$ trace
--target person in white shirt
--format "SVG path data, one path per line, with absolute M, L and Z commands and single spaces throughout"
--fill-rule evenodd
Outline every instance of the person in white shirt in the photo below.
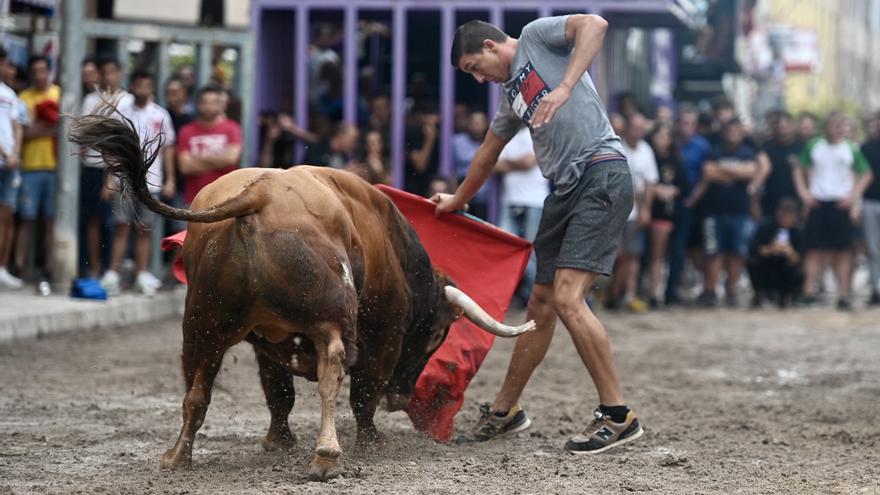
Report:
M 80 210 L 85 228 L 86 243 L 88 256 L 86 273 L 90 276 L 97 277 L 101 275 L 103 268 L 102 257 L 102 238 L 110 235 L 112 191 L 105 182 L 104 175 L 105 163 L 93 150 L 82 150 L 82 162 L 80 198 Z M 133 96 L 121 87 L 122 74 L 118 60 L 112 57 L 102 57 L 97 64 L 100 87 L 84 96 L 79 114 L 84 115 L 93 113 L 105 101 L 119 108 L 131 104 Z
M 550 192 L 549 182 L 543 176 L 537 164 L 530 133 L 527 128 L 523 128 L 507 143 L 499 156 L 495 171 L 504 174 L 502 180 L 501 213 L 500 228 L 533 242 L 537 233 L 543 209 L 544 200 Z M 515 296 L 523 306 L 528 301 L 535 278 L 536 270 L 536 259 L 533 251 L 526 267 L 523 278 L 518 287 Z
M 176 182 L 173 166 L 173 145 L 176 138 L 170 115 L 166 110 L 153 101 L 154 81 L 151 75 L 145 72 L 137 71 L 132 74 L 130 87 L 133 98 L 130 104 L 118 106 L 120 114 L 131 121 L 139 135 L 141 144 L 148 144 L 154 148 L 161 145 L 156 158 L 147 174 L 148 189 L 154 195 L 169 198 L 175 196 Z M 147 270 L 151 240 L 148 228 L 159 220 L 158 216 L 138 201 L 130 203 L 124 203 L 117 192 L 114 201 L 114 213 L 115 230 L 110 267 L 102 278 L 102 284 L 108 291 L 118 293 L 120 281 L 118 270 L 125 256 L 132 222 L 138 220 L 138 226 L 134 251 L 137 289 L 147 295 L 152 295 L 161 287 L 161 281 Z
M 0 81 L 0 287 L 15 289 L 23 288 L 23 281 L 9 273 L 7 265 L 11 252 L 14 235 L 14 217 L 17 201 L 19 185 L 21 181 L 18 168 L 23 135 L 23 124 L 26 124 L 26 107 L 24 113 L 20 112 L 24 105 L 18 97 L 14 90 L 4 83 Z M 5 50 L 0 45 L 0 66 L 7 63 Z
M 645 250 L 645 229 L 651 224 L 651 205 L 653 201 L 654 185 L 660 180 L 655 157 L 650 145 L 644 140 L 646 133 L 646 120 L 641 114 L 634 114 L 627 118 L 621 142 L 631 172 L 635 194 L 635 201 L 625 227 L 618 262 L 618 269 L 614 271 L 612 278 L 611 293 L 608 306 L 613 307 L 622 304 L 633 312 L 644 312 L 648 306 L 636 296 L 641 258 Z

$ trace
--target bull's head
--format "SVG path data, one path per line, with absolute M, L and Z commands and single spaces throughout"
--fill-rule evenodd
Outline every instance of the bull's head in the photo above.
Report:
M 458 319 L 463 316 L 485 331 L 501 337 L 513 337 L 535 329 L 535 321 L 530 321 L 522 325 L 514 327 L 506 325 L 494 319 L 474 301 L 457 287 L 448 277 L 435 270 L 432 288 L 431 307 L 429 313 L 407 333 L 401 356 L 388 387 L 386 397 L 388 410 L 393 411 L 405 409 L 409 404 L 416 381 L 433 353 L 438 349 L 445 339 L 452 324 Z

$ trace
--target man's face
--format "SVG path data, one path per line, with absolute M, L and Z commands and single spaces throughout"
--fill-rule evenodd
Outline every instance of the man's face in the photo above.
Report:
M 100 81 L 100 76 L 96 64 L 91 62 L 84 64 L 81 68 L 81 74 L 82 82 L 87 88 L 91 89 L 98 85 Z
M 743 128 L 741 124 L 728 124 L 724 129 L 723 137 L 725 141 L 728 145 L 733 146 L 739 145 L 742 141 L 744 136 L 743 133 L 744 133 Z
M 679 118 L 679 131 L 684 137 L 689 138 L 693 136 L 697 132 L 698 122 L 698 117 L 696 113 L 690 112 L 683 112 Z
M 106 63 L 102 65 L 100 70 L 103 89 L 110 91 L 113 91 L 119 88 L 122 75 L 118 66 L 114 63 Z
M 34 84 L 38 88 L 46 88 L 49 84 L 50 73 L 48 65 L 45 61 L 40 60 L 32 63 L 30 70 L 30 75 Z
M 637 142 L 643 139 L 645 135 L 645 120 L 640 116 L 637 115 L 630 118 L 624 132 L 626 140 L 632 142 Z
M 378 96 L 373 99 L 372 104 L 371 112 L 375 118 L 382 122 L 390 122 L 390 118 L 391 114 L 390 109 L 390 100 L 385 96 Z
M 142 77 L 133 82 L 130 88 L 131 93 L 132 93 L 137 101 L 144 102 L 152 98 L 154 89 L 154 84 L 151 78 Z
M 482 51 L 475 54 L 466 54 L 461 57 L 459 61 L 459 68 L 464 72 L 473 76 L 478 83 L 491 82 L 502 83 L 509 79 L 510 65 L 501 58 L 495 49 L 497 44 L 490 40 L 486 40 Z
M 165 99 L 168 105 L 172 107 L 176 107 L 185 103 L 186 99 L 186 91 L 182 84 L 178 81 L 171 81 L 166 85 L 165 94 Z
M 794 129 L 791 119 L 785 116 L 779 116 L 775 122 L 773 130 L 775 135 L 779 138 L 784 139 L 788 139 L 792 137 Z
M 219 117 L 223 111 L 223 109 L 219 93 L 209 91 L 203 93 L 199 99 L 198 104 L 198 114 L 200 119 L 206 121 L 212 121 Z
M 844 138 L 846 129 L 845 119 L 839 115 L 829 117 L 827 124 L 827 133 L 830 141 L 835 142 Z
M 798 132 L 802 138 L 808 138 L 816 135 L 817 131 L 817 125 L 816 121 L 809 117 L 804 117 L 799 120 L 798 125 Z
M 482 112 L 475 112 L 470 115 L 468 123 L 468 132 L 473 139 L 477 140 L 481 140 L 483 139 L 488 128 L 488 123 L 486 114 Z

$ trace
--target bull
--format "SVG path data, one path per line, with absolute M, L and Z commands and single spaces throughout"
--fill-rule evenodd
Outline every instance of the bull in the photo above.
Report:
M 314 455 L 307 469 L 308 479 L 324 480 L 341 475 L 341 450 L 335 426 L 336 399 L 345 373 L 350 374 L 350 403 L 357 425 L 356 444 L 364 447 L 380 439 L 373 418 L 380 399 L 385 395 L 391 410 L 407 406 L 416 381 L 434 351 L 442 344 L 452 323 L 462 315 L 493 334 L 508 338 L 533 329 L 533 321 L 513 328 L 495 321 L 442 274 L 435 270 L 414 230 L 387 196 L 353 174 L 324 167 L 300 166 L 285 170 L 248 167 L 223 176 L 200 191 L 189 209 L 174 208 L 154 198 L 147 189 L 147 172 L 158 148 L 156 141 L 141 143 L 131 122 L 108 109 L 72 121 L 69 139 L 102 155 L 108 173 L 120 178 L 124 193 L 165 217 L 189 222 L 187 238 L 182 251 L 188 282 L 183 320 L 182 370 L 185 383 L 182 429 L 174 446 L 165 453 L 160 464 L 167 468 L 191 467 L 193 443 L 210 403 L 212 387 L 226 350 L 245 339 L 254 346 L 261 381 L 271 418 L 261 445 L 268 450 L 288 448 L 297 442 L 287 421 L 295 400 L 293 375 L 317 382 L 321 401 L 321 420 Z

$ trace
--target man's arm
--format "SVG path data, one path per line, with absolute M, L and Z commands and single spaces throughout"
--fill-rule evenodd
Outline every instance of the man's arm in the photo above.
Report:
M 175 155 L 176 155 L 174 145 L 164 145 L 161 151 L 163 154 L 164 176 L 162 191 L 162 195 L 169 199 L 174 197 L 176 190 Z
M 816 200 L 813 198 L 807 186 L 807 180 L 804 167 L 800 165 L 793 167 L 793 177 L 797 192 L 802 202 L 809 207 L 815 207 L 817 204 Z
M 23 127 L 19 121 L 13 119 L 12 123 L 14 140 L 13 149 L 7 152 L 6 161 L 6 168 L 15 168 L 19 166 L 20 155 L 23 139 Z
M 499 156 L 506 143 L 506 141 L 489 129 L 482 144 L 478 149 L 468 169 L 466 177 L 454 195 L 444 194 L 437 194 L 430 199 L 438 204 L 434 212 L 438 214 L 460 210 L 475 195 L 490 176 Z
M 230 165 L 238 163 L 241 155 L 242 148 L 240 144 L 232 144 L 225 146 L 222 152 L 215 154 L 199 156 L 193 156 L 190 152 L 186 151 L 182 152 L 178 155 L 180 170 L 184 175 L 189 175 L 229 167 Z
M 601 49 L 607 29 L 608 23 L 602 17 L 595 15 L 571 15 L 566 22 L 565 39 L 574 45 L 563 79 L 558 86 L 543 98 L 532 119 L 533 126 L 537 128 L 550 122 L 556 113 L 569 99 L 571 95 L 571 91 L 593 62 Z

